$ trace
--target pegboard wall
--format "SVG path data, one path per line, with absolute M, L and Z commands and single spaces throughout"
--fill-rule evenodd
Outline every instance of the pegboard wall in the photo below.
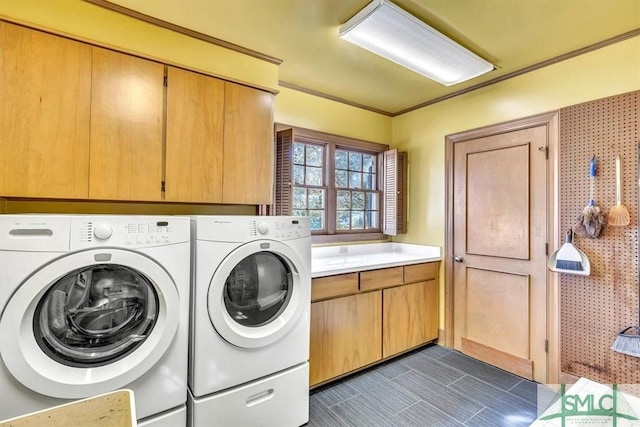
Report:
M 639 91 L 565 108 L 560 111 L 560 229 L 563 235 L 567 229 L 574 228 L 580 215 L 590 198 L 589 161 L 594 154 L 597 160 L 597 174 L 595 180 L 595 202 L 607 214 L 616 203 L 615 178 L 615 159 L 618 154 L 621 159 L 622 183 L 621 204 L 627 207 L 631 217 L 630 225 L 622 227 L 606 226 L 598 238 L 574 236 L 574 244 L 586 254 L 591 263 L 591 276 L 561 274 L 561 371 L 605 383 L 640 384 L 640 358 L 625 355 L 609 350 L 618 332 L 626 326 L 639 324 L 638 239 L 638 146 L 640 139 L 640 91 Z

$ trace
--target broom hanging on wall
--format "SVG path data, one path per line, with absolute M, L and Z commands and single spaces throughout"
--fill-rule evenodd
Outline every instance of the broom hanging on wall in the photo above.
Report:
M 611 349 L 617 352 L 637 357 L 640 357 L 640 326 L 629 326 L 622 330 L 617 334 L 616 338 L 611 347 Z M 640 143 L 638 146 L 638 195 L 640 199 Z M 619 181 L 619 156 L 616 160 L 616 180 Z M 639 309 L 638 318 L 640 323 L 640 289 L 638 289 L 638 303 Z M 619 185 L 617 185 L 617 203 L 620 204 L 619 195 Z M 639 265 L 638 283 L 640 284 L 640 263 Z M 627 211 L 627 225 L 629 222 L 629 217 Z

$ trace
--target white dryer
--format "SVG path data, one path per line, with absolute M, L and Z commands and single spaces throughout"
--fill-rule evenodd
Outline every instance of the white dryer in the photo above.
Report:
M 133 389 L 140 426 L 173 427 L 186 424 L 187 368 L 190 277 L 190 225 L 188 217 L 50 215 L 0 215 L 0 391 L 0 419 L 5 419 L 79 399 L 122 388 Z
M 298 426 L 308 422 L 309 386 L 309 354 L 311 266 L 311 249 L 308 218 L 291 217 L 198 216 L 192 218 L 193 281 L 191 320 L 188 412 L 190 426 Z

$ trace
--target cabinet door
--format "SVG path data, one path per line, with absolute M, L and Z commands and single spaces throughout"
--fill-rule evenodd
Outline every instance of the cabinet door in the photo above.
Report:
M 273 106 L 273 94 L 232 83 L 225 81 L 224 158 L 223 199 L 224 203 L 245 204 L 272 204 L 272 199 L 274 177 Z
M 167 101 L 166 168 L 165 176 L 166 181 L 165 200 L 173 201 L 222 203 L 222 179 L 224 96 L 224 82 L 215 78 L 169 66 L 168 71 Z
M 317 302 L 311 304 L 310 361 L 310 384 L 314 385 L 364 366 L 381 359 L 382 317 L 381 291 L 377 291 Z
M 0 157 L 2 164 L 0 171 L 0 196 L 68 198 L 86 198 L 88 194 L 90 97 L 91 71 L 91 47 L 63 38 L 28 29 L 0 21 Z
M 161 200 L 163 134 L 163 119 L 164 65 L 154 62 L 100 48 L 93 48 L 93 54 L 91 112 L 91 144 L 89 197 L 93 199 L 124 200 Z
M 427 342 L 437 339 L 438 335 L 438 288 L 437 281 L 432 280 L 383 290 L 383 357 L 388 357 Z

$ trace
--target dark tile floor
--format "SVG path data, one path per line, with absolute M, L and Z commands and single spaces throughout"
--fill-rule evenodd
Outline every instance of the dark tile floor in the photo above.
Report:
M 507 426 L 512 427 L 529 426 L 537 417 L 538 384 L 524 379 L 451 350 L 435 345 L 430 345 L 311 391 L 309 427 L 340 427 L 415 426 L 426 427 L 451 426 L 494 427 Z

